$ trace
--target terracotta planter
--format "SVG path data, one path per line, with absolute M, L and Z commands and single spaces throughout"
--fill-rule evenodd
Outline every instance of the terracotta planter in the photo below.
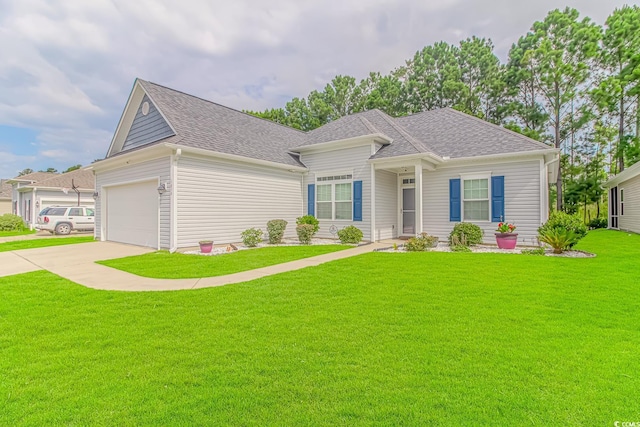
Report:
M 518 233 L 495 233 L 497 244 L 500 249 L 514 249 L 516 246 Z
M 211 241 L 207 242 L 200 242 L 199 244 L 201 253 L 211 253 L 213 246 L 213 242 Z

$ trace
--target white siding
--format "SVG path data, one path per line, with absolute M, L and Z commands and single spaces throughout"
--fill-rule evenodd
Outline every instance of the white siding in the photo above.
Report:
M 146 180 L 156 179 L 160 182 L 170 182 L 170 157 L 161 158 L 131 165 L 112 170 L 106 171 L 96 172 L 96 188 L 100 195 L 100 199 L 96 201 L 95 233 L 96 239 L 101 239 L 101 231 L 103 220 L 102 205 L 105 201 L 103 197 L 104 191 L 103 186 L 106 186 L 138 182 Z M 171 199 L 170 195 L 171 189 L 160 197 L 159 216 L 160 240 L 159 245 L 161 249 L 169 249 L 170 243 L 170 218 L 171 212 L 170 205 Z
M 56 205 L 75 206 L 78 202 L 78 196 L 73 190 L 69 190 L 67 195 L 63 191 L 47 190 L 42 190 L 38 189 L 36 192 L 36 199 L 39 203 L 39 208 L 35 209 L 39 211 L 51 205 Z M 80 204 L 83 206 L 87 206 L 92 207 L 95 202 L 92 196 L 93 191 L 89 192 L 81 192 Z
M 273 219 L 283 219 L 289 222 L 284 236 L 295 236 L 295 219 L 303 214 L 301 187 L 301 173 L 250 165 L 228 161 L 214 161 L 209 159 L 187 156 L 182 156 L 178 162 L 177 173 L 177 209 L 178 247 L 196 246 L 200 240 L 213 239 L 215 243 L 240 242 L 241 231 L 254 227 L 264 230 L 266 239 L 266 223 Z
M 640 233 L 640 175 L 635 177 L 623 182 L 618 185 L 618 191 L 624 188 L 624 215 L 619 215 L 619 229 Z
M 541 166 L 539 160 L 514 163 L 504 163 L 488 165 L 470 166 L 442 169 L 434 171 L 423 171 L 423 226 L 425 232 L 446 240 L 455 223 L 449 221 L 449 180 L 453 178 L 460 178 L 460 173 L 490 172 L 492 176 L 504 176 L 505 184 L 505 220 L 516 225 L 519 242 L 530 245 L 536 243 L 537 229 L 541 224 L 540 211 L 540 170 Z M 485 231 L 485 243 L 495 243 L 494 232 L 497 224 L 490 222 L 475 222 Z
M 8 199 L 2 199 L 4 200 L 0 200 L 0 215 L 13 213 L 12 212 L 12 201 Z
M 398 206 L 397 208 L 398 175 L 389 171 L 377 170 L 375 179 L 376 187 L 376 219 L 375 230 L 376 234 L 375 239 L 378 240 L 393 238 L 397 237 L 397 228 Z
M 321 175 L 327 172 L 338 172 L 347 171 L 352 172 L 354 181 L 362 180 L 362 206 L 362 221 L 330 220 L 320 220 L 320 228 L 317 236 L 324 238 L 338 238 L 329 232 L 331 225 L 335 225 L 338 230 L 353 224 L 363 232 L 363 238 L 366 242 L 371 240 L 371 165 L 366 162 L 371 155 L 372 145 L 363 146 L 327 152 L 301 155 L 301 160 L 310 170 L 309 174 L 305 176 L 303 196 L 303 203 L 305 215 L 307 210 L 307 184 L 316 184 L 316 173 Z

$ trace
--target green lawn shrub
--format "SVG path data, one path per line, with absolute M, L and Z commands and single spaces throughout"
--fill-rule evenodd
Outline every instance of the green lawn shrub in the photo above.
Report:
M 594 218 L 588 223 L 588 227 L 591 229 L 595 229 L 606 228 L 608 227 L 608 218 L 599 217 L 598 218 Z
M 241 233 L 241 237 L 244 244 L 248 247 L 254 247 L 262 241 L 263 231 L 259 229 L 255 228 L 250 228 L 245 230 Z
M 313 226 L 313 234 L 317 233 L 319 230 L 319 221 L 312 215 L 304 215 L 306 216 L 298 217 L 295 224 L 300 225 L 307 224 Z
M 424 251 L 437 245 L 439 239 L 426 233 L 422 233 L 415 237 L 410 238 L 404 246 L 406 251 L 415 252 Z
M 346 244 L 358 244 L 362 240 L 363 236 L 362 231 L 358 228 L 352 225 L 351 225 L 342 229 L 337 232 L 338 237 L 341 243 Z
M 267 222 L 267 226 L 268 240 L 270 244 L 277 244 L 281 243 L 286 227 L 288 223 L 286 220 L 280 219 L 275 219 Z
M 315 233 L 313 224 L 299 224 L 296 226 L 296 230 L 300 243 L 306 245 L 310 244 L 313 236 Z
M 460 222 L 455 225 L 449 236 L 448 242 L 450 246 L 465 246 L 463 247 L 473 246 L 482 243 L 483 236 L 484 232 L 478 225 L 466 222 Z
M 555 254 L 560 254 L 565 250 L 570 248 L 578 242 L 580 238 L 574 231 L 563 228 L 551 228 L 545 230 L 539 234 L 539 240 L 550 245 L 552 247 Z
M 0 231 L 20 231 L 26 229 L 26 225 L 20 216 L 12 214 L 5 214 L 0 216 Z
M 547 235 L 549 230 L 555 229 L 556 230 L 567 230 L 571 231 L 575 234 L 574 238 L 570 239 L 572 242 L 569 247 L 572 247 L 587 234 L 587 227 L 579 216 L 575 215 L 571 215 L 563 212 L 553 212 L 547 222 L 537 229 L 540 236 Z M 562 236 L 562 233 L 558 234 Z

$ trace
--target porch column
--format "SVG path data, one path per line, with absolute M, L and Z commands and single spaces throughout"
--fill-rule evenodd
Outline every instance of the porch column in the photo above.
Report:
M 417 235 L 423 232 L 423 214 L 422 216 L 423 206 L 422 186 L 423 176 L 422 163 L 419 159 L 415 166 L 415 214 L 416 218 L 415 223 L 416 235 Z

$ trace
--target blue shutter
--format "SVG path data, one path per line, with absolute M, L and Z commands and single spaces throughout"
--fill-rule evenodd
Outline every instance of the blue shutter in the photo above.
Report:
M 316 216 L 315 215 L 315 184 L 308 184 L 308 207 L 307 211 L 308 215 Z
M 450 186 L 449 190 L 450 196 L 450 221 L 461 221 L 461 179 L 450 179 Z
M 501 222 L 505 220 L 504 213 L 504 176 L 491 176 L 491 193 L 492 197 L 491 202 L 492 222 Z
M 353 221 L 362 221 L 362 181 L 353 181 Z

